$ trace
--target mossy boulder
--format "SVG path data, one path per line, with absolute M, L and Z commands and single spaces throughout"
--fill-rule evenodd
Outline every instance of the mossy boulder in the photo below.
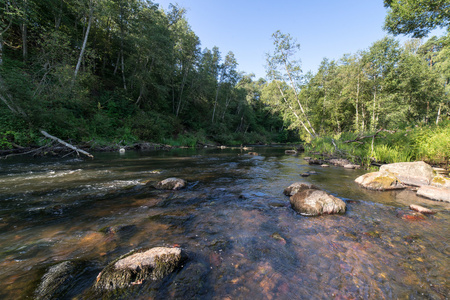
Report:
M 297 212 L 302 215 L 307 216 L 316 216 L 326 214 L 330 214 L 345 213 L 346 209 L 346 205 L 344 201 L 327 193 L 324 191 L 316 189 L 305 189 L 290 197 L 291 207 Z
M 184 259 L 180 248 L 154 247 L 156 248 L 136 250 L 130 252 L 113 261 L 98 274 L 94 287 L 95 290 L 112 290 L 126 288 L 135 285 L 141 284 L 146 280 L 156 280 L 161 279 L 171 273 L 179 267 Z
M 405 187 L 392 173 L 386 172 L 373 172 L 371 173 L 367 173 L 355 179 L 355 182 L 365 188 L 372 190 L 376 190 L 383 191 L 387 190 L 404 189 Z
M 173 177 L 172 178 L 168 178 L 157 183 L 156 187 L 157 189 L 166 190 L 178 190 L 186 187 L 186 181 L 182 179 Z
M 319 189 L 318 187 L 312 184 L 308 183 L 299 182 L 295 182 L 288 187 L 284 189 L 284 195 L 288 196 L 292 196 L 297 193 L 303 190 L 310 189 Z
M 387 172 L 392 174 L 403 184 L 416 186 L 429 185 L 435 175 L 433 168 L 429 165 L 422 161 L 416 162 L 407 162 L 388 164 L 384 165 L 380 167 L 380 172 Z
M 434 177 L 431 182 L 431 186 L 442 188 L 450 189 L 450 178 L 442 176 L 443 175 L 438 175 Z

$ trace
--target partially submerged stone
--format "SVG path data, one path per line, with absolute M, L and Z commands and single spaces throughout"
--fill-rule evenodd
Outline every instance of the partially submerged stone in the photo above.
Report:
M 256 156 L 260 155 L 256 152 L 248 152 L 248 155 Z
M 162 278 L 173 272 L 177 268 L 179 267 L 183 259 L 180 248 L 157 247 L 147 250 L 133 251 L 123 256 L 112 262 L 99 273 L 93 288 L 99 290 L 112 290 L 124 288 L 134 285 L 140 284 L 146 280 L 157 280 Z
M 325 167 L 325 168 L 330 166 L 327 164 L 322 164 L 321 167 Z
M 450 189 L 445 188 L 441 188 L 430 186 L 421 186 L 417 192 L 417 195 L 434 200 L 441 201 L 450 202 Z
M 308 183 L 299 182 L 295 182 L 288 187 L 284 189 L 284 195 L 289 196 L 291 196 L 303 190 L 310 189 L 319 189 L 318 187 L 312 184 Z
M 406 187 L 392 174 L 385 172 L 377 172 L 367 173 L 355 179 L 355 182 L 365 188 L 372 190 L 376 190 L 381 191 L 387 190 L 402 189 Z
M 380 167 L 380 172 L 388 173 L 392 173 L 400 182 L 404 184 L 416 186 L 429 185 L 434 177 L 434 173 L 433 168 L 429 165 L 422 161 L 417 162 L 405 162 L 389 164 L 384 165 Z
M 337 166 L 342 166 L 343 168 L 343 166 L 351 164 L 349 160 L 340 158 L 338 159 L 330 159 L 329 162 L 330 163 Z
M 297 154 L 297 151 L 295 150 L 285 150 L 285 154 Z
M 324 214 L 328 214 L 345 213 L 346 209 L 346 205 L 344 201 L 327 193 L 324 191 L 316 189 L 306 189 L 297 193 L 290 197 L 290 202 L 293 209 L 300 214 L 306 216 L 316 216 Z
M 42 278 L 40 283 L 38 287 L 35 292 L 35 299 L 50 299 L 60 297 L 64 295 L 67 289 L 67 286 L 72 278 L 72 274 L 75 268 L 75 264 L 69 261 L 64 261 L 53 266 L 49 268 Z
M 427 208 L 423 207 L 419 205 L 412 204 L 408 207 L 412 210 L 416 211 L 420 213 L 427 214 L 433 214 L 435 213 L 431 210 Z
M 186 181 L 182 179 L 173 177 L 172 178 L 168 178 L 157 183 L 156 187 L 157 189 L 168 190 L 178 190 L 184 188 L 186 185 Z
M 426 216 L 419 212 L 404 211 L 400 211 L 397 213 L 397 217 L 403 219 L 403 220 L 414 221 L 421 221 L 426 220 Z
M 353 164 L 347 164 L 343 166 L 345 169 L 359 169 L 360 167 L 359 165 Z

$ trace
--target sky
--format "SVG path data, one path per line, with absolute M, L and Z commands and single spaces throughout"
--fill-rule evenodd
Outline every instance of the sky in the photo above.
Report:
M 238 63 L 238 70 L 247 74 L 254 73 L 257 79 L 265 76 L 266 53 L 273 51 L 273 45 L 272 34 L 278 30 L 283 33 L 290 34 L 302 46 L 298 56 L 302 63 L 302 69 L 304 73 L 308 71 L 317 72 L 320 62 L 325 58 L 338 60 L 345 54 L 353 54 L 360 50 L 366 50 L 376 41 L 387 35 L 383 28 L 384 19 L 387 12 L 382 0 L 257 0 L 153 0 L 161 6 L 167 12 L 170 3 L 177 3 L 188 10 L 186 16 L 193 31 L 200 39 L 202 49 L 206 48 L 211 49 L 215 46 L 219 48 L 223 59 L 229 51 L 233 52 Z M 397 37 L 402 43 L 409 37 Z M 434 34 L 440 35 L 440 31 Z

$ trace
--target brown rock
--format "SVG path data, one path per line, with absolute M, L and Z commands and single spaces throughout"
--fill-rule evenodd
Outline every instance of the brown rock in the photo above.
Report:
M 289 196 L 291 196 L 303 190 L 310 189 L 319 189 L 318 187 L 312 184 L 308 183 L 299 182 L 295 182 L 288 187 L 284 189 L 284 195 Z
M 346 209 L 346 205 L 345 202 L 338 198 L 328 194 L 322 190 L 314 189 L 306 189 L 297 193 L 290 197 L 291 207 L 296 211 L 302 215 L 307 216 L 316 216 L 326 214 L 345 213 Z
M 450 202 L 450 189 L 445 188 L 441 188 L 430 186 L 421 186 L 417 192 L 417 195 L 434 200 L 441 201 Z
M 186 181 L 182 179 L 176 178 L 167 178 L 167 179 L 160 181 L 156 186 L 157 189 L 168 190 L 178 190 L 184 188 L 186 185 Z
M 248 152 L 248 155 L 258 156 L 259 154 L 256 152 Z
M 330 166 L 326 164 L 322 164 L 321 167 L 328 167 Z
M 330 159 L 329 162 L 334 165 L 338 166 L 342 166 L 343 168 L 343 166 L 351 164 L 347 159 Z
M 285 150 L 285 154 L 297 154 L 297 151 L 295 150 Z
M 422 221 L 426 219 L 426 218 L 422 213 L 416 212 L 411 212 L 401 211 L 397 213 L 397 217 L 398 217 L 404 220 L 413 221 Z
M 384 165 L 380 167 L 380 172 L 388 172 L 393 174 L 400 182 L 404 184 L 416 186 L 429 185 L 431 182 L 434 176 L 433 168 L 429 165 L 422 161 L 417 162 L 407 162 L 388 164 Z
M 389 173 L 383 172 L 373 172 L 371 173 L 367 173 L 355 179 L 355 182 L 359 184 L 363 187 L 372 190 L 378 190 L 382 191 L 387 190 L 402 189 L 406 187 L 400 183 L 396 177 Z
M 349 169 L 359 169 L 360 167 L 359 165 L 351 164 L 347 164 L 343 166 L 344 168 Z

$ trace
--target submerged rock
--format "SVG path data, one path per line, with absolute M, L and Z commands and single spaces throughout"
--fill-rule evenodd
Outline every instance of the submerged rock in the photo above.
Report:
M 403 211 L 401 211 L 397 213 L 397 217 L 398 217 L 404 220 L 413 221 L 421 221 L 426 220 L 426 216 L 419 212 Z
M 157 280 L 162 278 L 173 272 L 177 268 L 179 267 L 183 259 L 181 249 L 179 248 L 157 247 L 147 250 L 132 251 L 112 262 L 98 274 L 94 289 L 99 290 L 112 290 L 124 288 L 134 285 L 141 284 L 146 280 Z
M 441 188 L 430 186 L 421 186 L 417 192 L 417 195 L 434 200 L 441 201 L 450 202 L 450 189 L 445 188 Z
M 388 164 L 384 165 L 380 167 L 380 172 L 385 172 L 392 173 L 400 182 L 404 184 L 416 186 L 429 185 L 434 177 L 434 172 L 432 167 L 424 162 L 420 161 L 418 162 L 407 162 Z
M 307 216 L 316 216 L 324 214 L 328 214 L 345 213 L 346 209 L 346 205 L 344 201 L 327 193 L 324 191 L 316 189 L 306 189 L 297 193 L 290 197 L 290 202 L 293 209 L 302 215 Z
M 367 173 L 355 179 L 355 182 L 365 188 L 372 190 L 377 190 L 382 191 L 387 190 L 402 189 L 406 187 L 392 174 L 385 172 L 373 172 L 371 173 Z
M 157 183 L 156 187 L 157 189 L 168 190 L 178 190 L 186 187 L 186 181 L 182 179 L 171 177 L 173 178 L 168 178 Z
M 355 164 L 347 164 L 343 166 L 345 169 L 360 169 L 360 166 Z
M 297 154 L 297 151 L 295 150 L 285 150 L 285 154 Z
M 256 152 L 248 152 L 248 155 L 256 156 L 260 155 Z
M 299 182 L 295 182 L 288 187 L 284 189 L 284 195 L 289 196 L 291 196 L 303 190 L 310 189 L 319 189 L 318 187 L 312 184 L 308 183 Z

